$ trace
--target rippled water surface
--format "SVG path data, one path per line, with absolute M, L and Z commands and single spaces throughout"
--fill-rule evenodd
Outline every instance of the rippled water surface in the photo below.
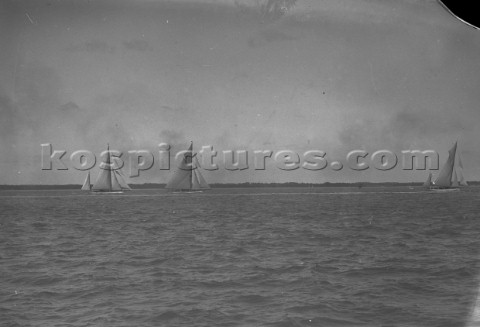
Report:
M 161 190 L 138 190 L 118 195 L 95 195 L 72 191 L 0 191 L 0 318 L 5 326 L 326 326 L 464 326 L 476 297 L 480 242 L 480 190 L 472 187 L 465 191 L 436 194 L 403 188 L 373 188 L 358 190 L 337 188 L 291 189 L 214 189 L 207 193 L 189 194 L 168 194 Z

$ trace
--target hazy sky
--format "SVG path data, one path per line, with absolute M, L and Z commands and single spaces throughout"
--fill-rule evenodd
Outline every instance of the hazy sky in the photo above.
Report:
M 201 145 L 211 145 L 218 151 L 229 149 L 262 150 L 325 151 L 327 160 L 344 160 L 350 150 L 363 149 L 370 153 L 386 148 L 400 155 L 402 149 L 437 150 L 443 163 L 451 145 L 458 140 L 467 179 L 480 181 L 480 130 L 477 126 L 480 118 L 480 32 L 458 21 L 434 0 L 300 0 L 283 15 L 262 10 L 268 0 L 220 1 L 74 1 L 11 1 L 0 3 L 0 85 L 1 135 L 0 184 L 81 183 L 86 173 L 73 169 L 67 157 L 75 150 L 89 150 L 98 155 L 107 145 L 121 151 L 148 149 L 157 155 L 159 142 L 171 143 L 174 152 L 186 149 L 192 139 L 197 151 Z M 320 171 L 282 171 L 268 164 L 265 171 L 248 170 L 232 172 L 224 170 L 220 154 L 218 171 L 203 173 L 209 182 L 423 181 L 428 173 L 404 171 L 399 167 L 386 172 L 371 169 L 361 172 L 349 170 L 334 171 L 328 167 Z M 42 171 L 40 157 L 42 143 L 51 143 L 54 149 L 67 149 L 66 163 L 71 168 L 66 171 Z M 129 182 L 165 182 L 170 174 L 155 167 Z M 92 177 L 97 175 L 98 162 Z

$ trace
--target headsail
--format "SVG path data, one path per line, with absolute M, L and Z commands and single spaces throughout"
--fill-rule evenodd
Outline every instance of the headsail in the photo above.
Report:
M 192 191 L 205 189 L 209 189 L 210 187 L 201 174 L 199 170 L 200 165 L 197 159 L 193 153 L 193 141 L 189 148 L 184 155 L 184 156 L 180 165 L 174 173 L 172 177 L 169 181 L 166 186 L 167 189 L 188 190 Z
M 463 175 L 463 167 L 462 162 L 460 156 L 458 156 L 458 180 L 460 185 L 463 186 L 468 186 L 468 184 L 465 179 Z
M 111 175 L 111 190 L 114 191 L 122 191 L 122 188 L 118 179 L 118 175 L 116 174 L 114 169 L 113 168 L 109 171 Z
M 435 181 L 434 184 L 439 187 L 450 187 L 451 185 L 453 169 L 454 169 L 454 164 L 457 145 L 456 141 L 454 145 L 449 151 L 449 156 L 439 175 Z
M 131 190 L 130 186 L 127 184 L 124 178 L 123 173 L 119 170 L 114 170 L 115 176 L 122 190 Z
M 426 187 L 427 188 L 431 186 L 432 173 L 430 172 L 427 179 L 423 185 L 423 187 Z
M 453 177 L 451 186 L 454 187 L 458 187 L 459 185 L 456 172 L 454 169 L 453 173 Z
M 201 174 L 199 170 L 200 166 L 200 165 L 196 156 L 194 159 L 195 165 L 194 170 L 192 170 L 192 189 L 210 189 L 210 187 Z
M 128 184 L 126 183 L 124 174 L 123 173 L 120 168 L 121 168 L 121 166 L 118 161 L 121 159 L 117 158 L 114 157 L 113 160 L 113 171 L 116 178 L 122 190 L 132 190 Z
M 90 191 L 91 189 L 90 176 L 90 172 L 88 172 L 87 176 L 81 189 L 83 191 Z

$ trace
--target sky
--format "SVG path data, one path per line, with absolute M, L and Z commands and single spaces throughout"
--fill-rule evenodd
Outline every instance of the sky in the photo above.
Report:
M 99 0 L 93 1 L 21 0 L 1 2 L 0 7 L 0 36 L 2 43 L 0 54 L 0 184 L 81 184 L 87 172 L 75 169 L 69 157 L 76 150 L 89 150 L 97 156 L 108 147 L 122 151 L 127 175 L 129 171 L 129 150 L 148 150 L 154 154 L 154 167 L 128 179 L 130 183 L 165 183 L 173 172 L 159 169 L 158 159 L 159 143 L 169 143 L 172 155 L 187 148 L 192 140 L 196 151 L 209 144 L 220 153 L 216 158 L 219 170 L 201 172 L 210 183 L 277 182 L 321 183 L 326 182 L 422 182 L 429 172 L 402 170 L 401 150 L 436 150 L 442 163 L 446 160 L 449 148 L 457 141 L 467 180 L 480 180 L 479 117 L 480 87 L 480 32 L 454 18 L 435 0 L 315 0 L 279 1 L 289 6 L 274 8 L 271 0 L 166 1 L 158 0 Z M 308 150 L 324 150 L 328 163 L 339 160 L 345 167 L 336 171 L 328 165 L 324 170 L 311 171 L 301 168 L 291 171 L 279 170 L 272 158 L 267 158 L 265 170 L 254 170 L 253 155 L 254 150 L 293 151 L 302 156 Z M 361 149 L 371 154 L 378 150 L 388 150 L 398 155 L 399 164 L 388 172 L 372 168 L 361 171 L 348 169 L 345 158 L 350 151 Z M 64 161 L 68 170 L 42 170 L 40 145 L 50 143 L 55 150 L 66 150 Z M 246 150 L 249 154 L 249 168 L 241 171 L 225 170 L 222 150 Z M 92 169 L 93 180 L 98 173 L 98 161 Z

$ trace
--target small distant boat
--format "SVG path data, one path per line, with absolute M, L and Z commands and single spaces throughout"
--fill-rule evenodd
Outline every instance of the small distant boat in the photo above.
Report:
M 85 180 L 81 189 L 83 191 L 91 191 L 90 174 L 90 173 L 89 171 Z
M 173 175 L 167 184 L 165 188 L 172 191 L 174 193 L 194 193 L 203 192 L 203 190 L 207 190 L 211 188 L 210 187 L 203 177 L 199 170 L 200 165 L 197 158 L 193 152 L 193 142 L 191 142 L 190 146 L 187 152 L 185 153 L 180 166 L 173 174 Z
M 125 180 L 117 163 L 112 161 L 109 149 L 109 146 L 107 146 L 107 159 L 105 163 L 105 167 L 101 169 L 100 173 L 95 183 L 91 188 L 91 192 L 108 193 L 122 193 L 131 189 Z
M 441 170 L 437 178 L 432 183 L 432 176 L 431 172 L 423 186 L 427 189 L 433 191 L 442 192 L 455 191 L 459 191 L 461 186 L 468 186 L 468 185 L 463 176 L 463 166 L 459 157 L 456 170 L 455 163 L 456 154 L 457 146 L 457 141 L 454 145 L 449 151 L 449 156 L 447 160 Z M 457 169 L 460 177 L 459 179 L 457 176 Z

